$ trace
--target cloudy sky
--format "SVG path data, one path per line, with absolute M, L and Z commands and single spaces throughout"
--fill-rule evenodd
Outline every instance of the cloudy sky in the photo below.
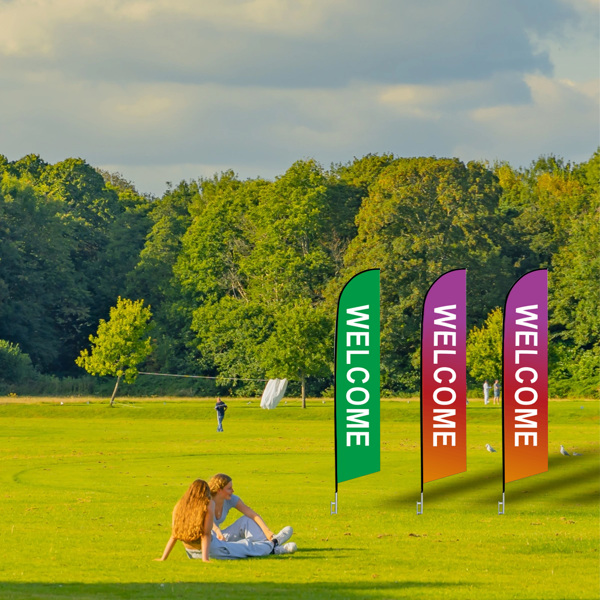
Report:
M 587 160 L 599 144 L 599 17 L 597 0 L 0 0 L 0 152 L 11 161 L 33 152 L 52 163 L 72 156 L 85 158 L 90 164 L 121 173 L 141 191 L 162 195 L 167 185 L 232 167 L 242 178 L 280 175 L 297 159 L 314 157 L 325 166 L 371 153 L 392 152 L 399 156 L 456 156 L 462 159 L 506 160 L 515 166 L 526 166 L 539 155 L 552 153 L 573 161 Z

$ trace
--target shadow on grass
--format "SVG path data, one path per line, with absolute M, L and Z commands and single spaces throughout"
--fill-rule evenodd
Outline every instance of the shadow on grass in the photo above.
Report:
M 502 483 L 502 470 L 495 467 L 486 472 L 475 476 L 466 474 L 459 478 L 447 478 L 443 481 L 434 482 L 435 487 L 429 487 L 429 483 L 425 489 L 425 496 L 427 501 L 432 501 L 461 495 L 467 492 L 475 491 L 492 485 L 494 481 L 501 487 Z M 408 492 L 401 495 L 397 495 L 381 503 L 382 506 L 388 506 L 391 504 L 399 507 L 401 505 L 404 507 L 408 502 L 414 504 L 419 498 L 420 490 L 416 489 L 412 492 Z
M 372 581 L 373 582 L 347 583 L 316 583 L 292 584 L 267 582 L 261 583 L 207 583 L 185 582 L 107 584 L 59 583 L 52 584 L 0 582 L 0 592 L 3 600 L 56 600 L 66 598 L 75 598 L 79 600 L 98 599 L 126 599 L 145 600 L 175 598 L 200 598 L 206 600 L 214 598 L 221 600 L 262 600 L 266 598 L 270 600 L 308 599 L 347 600 L 366 598 L 391 598 L 438 597 L 442 588 L 454 589 L 454 593 L 460 594 L 460 588 L 465 586 L 472 590 L 473 584 L 469 582 L 459 583 L 405 581 L 392 583 Z
M 569 497 L 565 500 L 571 505 L 581 504 L 586 505 L 588 504 L 597 506 L 600 502 L 600 490 L 597 490 L 586 493 L 578 494 Z
M 337 553 L 352 552 L 360 551 L 364 549 L 361 547 L 351 547 L 347 546 L 343 548 L 338 548 L 328 547 L 320 548 L 306 547 L 302 546 L 302 554 L 309 552 L 316 552 L 320 554 L 326 552 L 332 552 Z M 294 557 L 294 561 L 295 560 L 300 557 L 297 553 Z M 308 558 L 316 558 L 312 556 Z
M 600 471 L 597 452 L 591 452 L 583 456 L 567 457 L 560 455 L 550 456 L 548 462 L 548 472 L 521 480 L 507 486 L 515 485 L 515 494 L 511 500 L 512 505 L 528 501 L 527 494 L 537 495 L 550 492 L 565 492 L 570 487 L 580 486 L 582 482 L 597 481 Z M 500 462 L 500 468 L 496 467 L 478 475 L 466 473 L 460 477 L 454 476 L 433 483 L 433 487 L 425 487 L 425 499 L 429 502 L 458 496 L 475 491 L 485 489 L 485 495 L 480 498 L 482 502 L 496 502 L 501 499 L 502 489 L 502 471 Z M 414 504 L 419 498 L 420 491 L 416 488 L 414 492 L 398 495 L 381 502 L 381 506 L 404 506 L 408 503 Z M 579 495 L 576 491 L 568 497 L 570 501 L 585 504 L 597 503 L 598 495 L 586 490 Z M 489 486 L 495 486 L 497 490 L 492 493 L 488 490 Z
M 560 492 L 560 506 L 566 506 L 564 495 L 570 492 L 568 500 L 569 504 L 576 503 L 589 505 L 598 503 L 598 494 L 588 489 L 578 492 L 576 488 L 582 484 L 587 484 L 592 481 L 598 483 L 599 469 L 597 462 L 590 464 L 592 457 L 588 458 L 587 465 L 578 457 L 580 464 L 568 463 L 566 458 L 560 457 L 551 457 L 549 461 L 549 473 L 542 479 L 534 476 L 506 485 L 507 504 L 519 505 L 528 501 L 532 497 L 555 492 Z M 484 501 L 492 501 L 492 497 L 488 496 Z M 556 463 L 556 468 L 552 468 L 552 463 Z M 494 498 L 501 495 L 497 493 Z

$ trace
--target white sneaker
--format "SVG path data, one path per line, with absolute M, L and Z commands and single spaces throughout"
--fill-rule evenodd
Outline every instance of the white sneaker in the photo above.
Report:
M 278 545 L 282 545 L 289 540 L 293 533 L 293 528 L 290 526 L 286 526 L 277 534 L 273 536 L 272 540 L 277 540 Z
M 274 554 L 278 555 L 283 554 L 291 554 L 295 553 L 297 549 L 297 545 L 293 542 L 290 542 L 285 544 L 275 546 L 274 550 Z

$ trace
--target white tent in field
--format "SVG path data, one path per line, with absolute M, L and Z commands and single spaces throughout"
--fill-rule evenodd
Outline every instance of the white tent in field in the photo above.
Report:
M 264 409 L 274 409 L 279 404 L 285 393 L 287 386 L 287 379 L 269 379 L 262 396 L 260 406 Z

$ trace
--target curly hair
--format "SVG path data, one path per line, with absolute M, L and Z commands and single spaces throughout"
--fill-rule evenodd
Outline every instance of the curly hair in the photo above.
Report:
M 210 490 L 212 496 L 214 496 L 222 489 L 226 486 L 232 481 L 231 477 L 227 475 L 222 473 L 218 473 L 211 478 L 208 483 Z
M 211 499 L 210 489 L 206 481 L 197 478 L 191 485 L 176 505 L 173 511 L 172 537 L 187 543 L 197 542 L 203 535 L 204 523 L 205 519 Z

